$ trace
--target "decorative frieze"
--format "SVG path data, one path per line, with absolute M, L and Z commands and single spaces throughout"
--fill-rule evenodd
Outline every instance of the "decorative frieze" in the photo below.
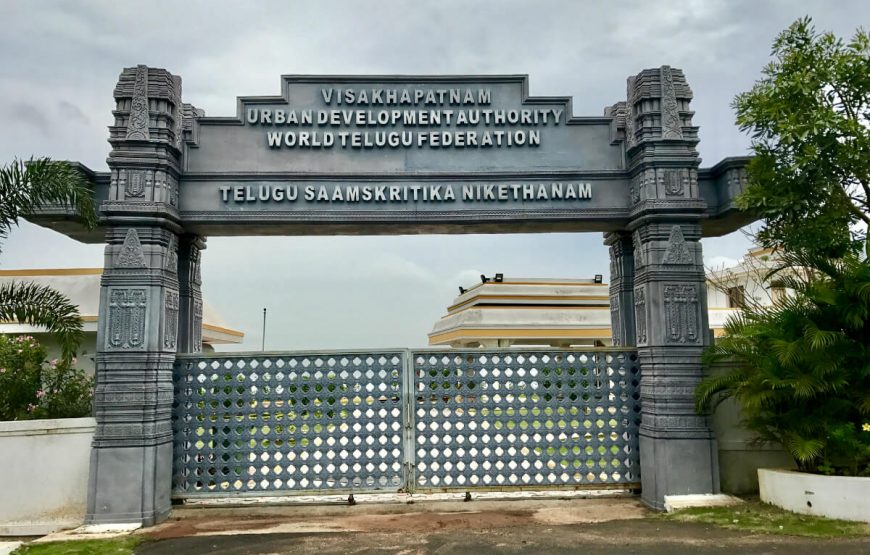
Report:
M 116 288 L 109 291 L 108 324 L 107 322 L 106 345 L 107 350 L 142 350 L 145 346 L 145 333 L 147 312 L 148 292 L 146 288 L 134 288 L 120 289 Z

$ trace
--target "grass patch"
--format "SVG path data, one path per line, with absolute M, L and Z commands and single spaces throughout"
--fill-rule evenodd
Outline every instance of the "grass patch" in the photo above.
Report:
M 866 537 L 870 536 L 870 524 L 830 519 L 793 513 L 782 509 L 753 500 L 738 506 L 727 507 L 693 508 L 684 509 L 669 513 L 662 514 L 660 518 L 682 522 L 695 522 L 720 526 L 725 528 L 763 534 L 776 534 L 819 538 Z
M 11 555 L 132 555 L 136 546 L 145 539 L 140 536 L 128 536 L 117 538 L 86 540 L 75 540 L 37 544 L 24 545 L 14 551 Z

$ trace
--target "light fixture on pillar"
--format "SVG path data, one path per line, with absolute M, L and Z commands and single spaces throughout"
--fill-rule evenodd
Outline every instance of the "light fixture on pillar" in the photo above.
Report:
M 461 286 L 458 287 L 460 295 L 464 294 L 467 290 Z
M 498 283 L 502 283 L 504 278 L 503 274 L 501 273 L 496 273 L 494 279 L 495 282 Z
M 487 283 L 490 279 L 491 278 L 488 278 L 483 274 L 480 275 L 481 283 L 483 284 Z
M 603 275 L 601 274 L 597 274 L 595 275 L 594 276 L 594 283 L 599 284 L 603 283 Z

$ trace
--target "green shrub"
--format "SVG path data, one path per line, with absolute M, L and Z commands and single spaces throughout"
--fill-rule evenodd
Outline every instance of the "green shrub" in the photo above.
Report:
M 60 360 L 47 361 L 45 348 L 30 336 L 19 336 L 15 337 L 0 335 L 0 420 L 19 420 L 49 418 L 67 418 L 87 416 L 91 415 L 94 380 L 86 375 L 83 370 L 72 368 L 76 360 L 66 361 Z
M 784 262 L 784 269 L 777 278 L 795 291 L 795 295 L 770 307 L 745 309 L 726 323 L 724 336 L 704 354 L 708 363 L 724 362 L 730 370 L 703 380 L 696 391 L 698 409 L 707 410 L 725 398 L 732 397 L 741 405 L 745 426 L 762 440 L 780 443 L 789 451 L 800 470 L 827 474 L 870 475 L 870 262 L 853 255 L 834 260 L 812 255 L 799 256 L 789 255 Z

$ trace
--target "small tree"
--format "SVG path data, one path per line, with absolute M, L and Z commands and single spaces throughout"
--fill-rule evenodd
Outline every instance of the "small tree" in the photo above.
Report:
M 96 225 L 97 219 L 92 192 L 83 173 L 68 163 L 42 158 L 28 161 L 16 160 L 0 169 L 0 245 L 20 219 L 45 208 L 59 205 L 72 207 L 82 219 L 86 227 L 92 228 Z M 46 286 L 30 283 L 11 282 L 0 286 L 0 320 L 15 320 L 19 322 L 45 328 L 56 336 L 61 346 L 63 359 L 67 361 L 72 360 L 81 341 L 82 325 L 76 305 L 60 293 Z
M 870 475 L 870 321 L 870 242 L 866 233 L 870 215 L 870 35 L 859 30 L 848 45 L 830 33 L 817 34 L 808 17 L 795 22 L 774 41 L 772 61 L 752 90 L 737 97 L 734 104 L 741 129 L 750 133 L 755 156 L 749 165 L 749 185 L 737 203 L 764 220 L 757 241 L 778 251 L 780 264 L 764 277 L 769 282 L 774 278 L 795 291 L 795 295 L 774 305 L 745 308 L 726 323 L 725 336 L 705 353 L 707 362 L 729 362 L 731 369 L 703 380 L 695 392 L 699 410 L 706 410 L 730 396 L 741 404 L 745 425 L 762 439 L 779 442 L 791 453 L 799 468 L 807 471 Z
M 740 129 L 751 134 L 754 156 L 749 166 L 750 183 L 738 202 L 740 206 L 757 214 L 765 222 L 757 237 L 762 245 L 792 252 L 814 251 L 829 256 L 841 256 L 866 237 L 866 227 L 870 222 L 870 62 L 870 34 L 860 29 L 847 44 L 830 32 L 817 34 L 809 17 L 797 21 L 775 39 L 772 54 L 774 58 L 763 70 L 763 76 L 751 90 L 736 97 L 734 104 Z

